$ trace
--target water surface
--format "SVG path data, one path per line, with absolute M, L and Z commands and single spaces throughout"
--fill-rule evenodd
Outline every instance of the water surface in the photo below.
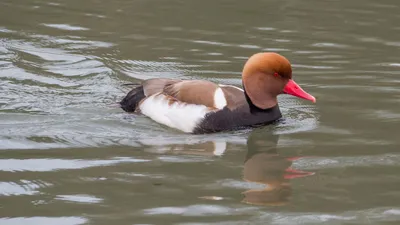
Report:
M 398 130 L 400 126 L 400 25 L 399 4 L 397 0 L 307 1 L 275 0 L 247 2 L 235 0 L 211 1 L 154 0 L 121 1 L 20 1 L 2 0 L 0 7 L 0 224 L 186 224 L 386 224 L 398 224 L 400 220 L 400 160 Z M 285 95 L 278 98 L 285 119 L 278 123 L 264 128 L 206 135 L 189 135 L 164 127 L 144 117 L 125 113 L 115 105 L 129 89 L 121 84 L 157 77 L 207 80 L 241 86 L 240 71 L 248 56 L 261 51 L 273 51 L 284 55 L 292 62 L 295 80 L 317 98 L 317 105 Z

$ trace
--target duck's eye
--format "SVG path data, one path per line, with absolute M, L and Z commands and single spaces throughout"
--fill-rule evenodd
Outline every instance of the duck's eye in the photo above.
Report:
M 275 77 L 279 77 L 280 76 L 276 71 L 274 74 Z

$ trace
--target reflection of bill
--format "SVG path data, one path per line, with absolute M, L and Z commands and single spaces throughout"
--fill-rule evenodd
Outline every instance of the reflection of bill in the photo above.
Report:
M 253 189 L 243 192 L 244 196 L 243 202 L 258 205 L 283 205 L 288 202 L 292 192 L 289 180 L 295 178 L 303 177 L 315 174 L 314 173 L 301 171 L 291 168 L 292 161 L 299 158 L 287 158 L 280 156 L 277 152 L 277 145 L 279 136 L 267 133 L 260 130 L 252 132 L 247 142 L 248 151 L 244 165 L 243 180 L 260 184 L 264 187 L 257 189 Z

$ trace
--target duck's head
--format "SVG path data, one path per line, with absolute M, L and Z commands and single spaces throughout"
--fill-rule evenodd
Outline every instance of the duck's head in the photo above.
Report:
M 290 62 L 284 57 L 276 53 L 268 53 L 258 53 L 250 57 L 244 66 L 242 74 L 243 85 L 247 95 L 252 103 L 259 108 L 264 109 L 270 108 L 277 105 L 277 96 L 280 94 L 288 94 L 311 101 L 315 103 L 316 98 L 304 91 L 292 78 L 292 70 Z

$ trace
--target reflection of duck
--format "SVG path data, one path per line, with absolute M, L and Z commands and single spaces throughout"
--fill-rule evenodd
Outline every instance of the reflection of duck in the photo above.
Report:
M 222 136 L 222 135 L 215 136 L 211 135 L 192 135 L 182 139 L 181 135 L 174 138 L 161 138 L 156 141 L 153 139 L 143 139 L 136 142 L 145 150 L 143 151 L 161 154 L 184 155 L 212 156 L 222 156 L 227 149 L 232 149 L 232 146 L 239 144 L 241 146 L 246 145 L 247 138 L 248 134 L 244 133 L 240 133 L 238 134 L 234 134 Z
M 248 139 L 247 144 L 248 150 L 244 166 L 244 170 L 243 174 L 244 180 L 261 184 L 266 187 L 259 189 L 252 189 L 244 192 L 244 197 L 243 201 L 250 204 L 263 205 L 281 205 L 287 203 L 291 194 L 291 187 L 288 179 L 312 175 L 313 173 L 291 169 L 293 159 L 280 156 L 277 152 L 276 148 L 279 136 L 275 135 L 267 135 L 261 130 L 254 130 Z
M 260 189 L 254 188 L 250 190 L 243 192 L 244 196 L 243 202 L 250 204 L 263 205 L 282 205 L 288 202 L 292 191 L 289 179 L 299 178 L 315 174 L 314 173 L 301 171 L 291 168 L 292 162 L 300 158 L 286 158 L 278 154 L 277 147 L 279 136 L 267 131 L 264 127 L 259 129 L 254 129 L 248 134 L 234 135 L 236 136 L 229 135 L 224 138 L 220 136 L 192 136 L 192 138 L 179 141 L 175 140 L 171 142 L 158 142 L 156 146 L 153 140 L 145 141 L 141 142 L 145 151 L 164 154 L 170 154 L 208 156 L 222 156 L 227 150 L 231 151 L 238 145 L 247 145 L 247 152 L 244 163 L 243 178 L 245 181 L 262 185 Z M 200 198 L 214 200 L 223 198 L 216 196 L 204 196 Z M 243 150 L 243 146 L 238 149 Z
M 207 133 L 238 129 L 251 126 L 269 124 L 281 118 L 281 113 L 278 105 L 277 96 L 284 93 L 315 102 L 315 98 L 303 90 L 293 81 L 291 64 L 286 58 L 276 53 L 259 53 L 250 57 L 244 66 L 242 73 L 242 81 L 244 90 L 234 86 L 216 84 L 212 82 L 203 80 L 185 80 L 156 78 L 147 80 L 137 87 L 130 91 L 120 103 L 122 109 L 128 112 L 139 112 L 164 125 L 189 133 Z

